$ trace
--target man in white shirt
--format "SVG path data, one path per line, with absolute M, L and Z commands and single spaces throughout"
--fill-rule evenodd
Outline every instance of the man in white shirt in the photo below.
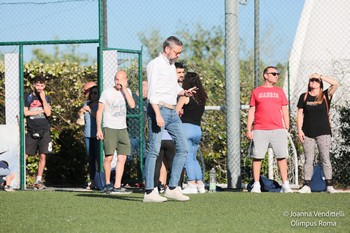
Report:
M 152 60 L 147 66 L 148 90 L 148 98 L 149 102 L 148 111 L 149 141 L 148 152 L 145 163 L 145 172 L 146 184 L 143 202 L 162 202 L 167 201 L 166 197 L 181 201 L 186 201 L 190 198 L 182 194 L 178 184 L 185 161 L 188 151 L 188 145 L 183 130 L 181 121 L 175 110 L 175 106 L 177 102 L 177 95 L 191 96 L 195 89 L 184 90 L 178 85 L 176 69 L 174 63 L 181 53 L 183 44 L 178 38 L 171 36 L 163 42 L 163 50 L 158 57 Z M 176 153 L 173 162 L 171 176 L 168 187 L 165 192 L 165 197 L 160 196 L 154 180 L 155 163 L 159 153 L 163 131 L 165 128 L 174 140 L 176 145 Z

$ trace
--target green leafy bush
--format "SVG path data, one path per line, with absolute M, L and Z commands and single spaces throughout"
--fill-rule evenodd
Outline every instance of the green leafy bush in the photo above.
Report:
M 339 111 L 340 119 L 339 117 L 340 125 L 339 129 L 340 133 L 340 137 L 339 141 L 335 142 L 337 145 L 335 149 L 331 151 L 331 159 L 333 171 L 333 178 L 335 185 L 340 187 L 347 188 L 350 182 L 350 151 L 349 147 L 350 143 L 350 115 L 349 102 L 343 106 L 336 109 Z
M 52 98 L 52 115 L 50 118 L 53 147 L 53 152 L 47 156 L 46 173 L 45 179 L 47 184 L 64 185 L 80 185 L 84 183 L 87 175 L 87 161 L 85 152 L 83 131 L 81 126 L 75 124 L 77 111 L 85 99 L 82 90 L 83 85 L 88 81 L 97 81 L 97 65 L 89 66 L 82 66 L 77 63 L 61 62 L 56 62 L 52 64 L 46 64 L 35 62 L 31 62 L 24 65 L 24 80 L 25 92 L 28 93 L 32 91 L 32 80 L 37 74 L 41 74 L 46 77 L 46 94 Z M 34 183 L 38 165 L 38 157 L 30 156 L 27 162 L 27 184 Z M 0 64 L 0 88 L 4 89 L 3 83 L 4 71 L 3 65 Z M 4 108 L 4 101 L 0 101 L 0 108 Z M 4 100 L 4 96 L 2 96 L 1 100 Z

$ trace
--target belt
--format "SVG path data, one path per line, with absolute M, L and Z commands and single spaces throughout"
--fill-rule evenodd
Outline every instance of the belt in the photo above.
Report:
M 162 106 L 166 108 L 174 110 L 175 109 L 175 105 L 173 105 L 167 104 L 163 102 L 159 102 L 159 104 L 157 105 Z

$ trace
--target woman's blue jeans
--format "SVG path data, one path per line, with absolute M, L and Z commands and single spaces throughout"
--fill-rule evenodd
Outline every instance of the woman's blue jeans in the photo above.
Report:
M 203 179 L 202 175 L 202 171 L 198 161 L 196 157 L 199 145 L 202 135 L 201 127 L 193 124 L 185 123 L 184 122 L 183 127 L 186 136 L 189 150 L 188 153 L 185 164 L 186 173 L 189 181 L 196 181 L 201 180 Z

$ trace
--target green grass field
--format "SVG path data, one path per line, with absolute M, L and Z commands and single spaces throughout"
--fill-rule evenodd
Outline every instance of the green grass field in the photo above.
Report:
M 181 202 L 169 201 L 165 203 L 142 203 L 143 193 L 138 193 L 122 196 L 108 195 L 97 192 L 30 191 L 18 191 L 11 193 L 0 191 L 1 206 L 0 215 L 0 232 L 136 232 L 346 232 L 350 232 L 350 193 L 331 194 L 323 193 L 301 194 L 295 193 L 291 194 L 271 193 L 252 194 L 245 192 L 232 192 L 228 191 L 198 195 L 192 195 L 189 202 Z

